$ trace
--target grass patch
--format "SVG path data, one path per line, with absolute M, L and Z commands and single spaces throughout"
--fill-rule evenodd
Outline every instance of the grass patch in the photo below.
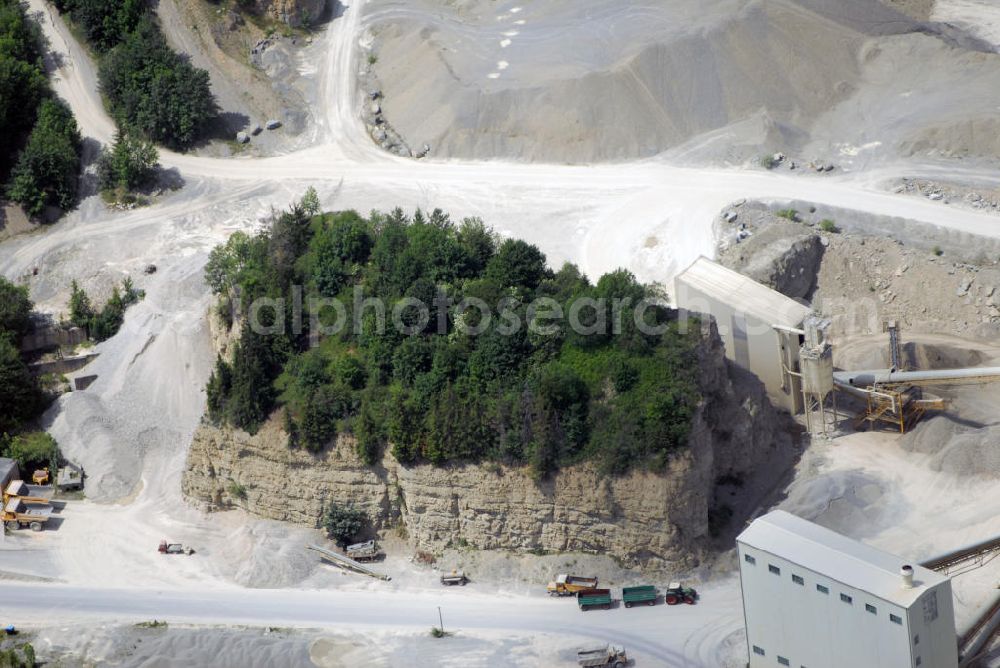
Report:
M 792 222 L 802 222 L 799 216 L 799 212 L 795 209 L 783 209 L 776 212 L 776 215 L 781 218 L 783 218 Z

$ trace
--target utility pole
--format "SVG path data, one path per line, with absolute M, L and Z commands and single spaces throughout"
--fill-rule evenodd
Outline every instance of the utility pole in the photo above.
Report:
M 440 606 L 437 607 L 437 608 L 439 615 L 439 623 L 442 634 L 444 633 L 443 620 L 443 619 Z

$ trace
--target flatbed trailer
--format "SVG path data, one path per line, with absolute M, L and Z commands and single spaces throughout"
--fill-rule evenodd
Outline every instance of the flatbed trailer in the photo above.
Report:
M 612 601 L 610 589 L 588 589 L 578 593 L 577 598 L 579 609 L 584 611 L 595 608 L 610 609 Z
M 658 594 L 655 586 L 651 585 L 643 585 L 623 588 L 623 603 L 626 608 L 630 608 L 635 605 L 644 604 L 650 606 L 655 605 Z

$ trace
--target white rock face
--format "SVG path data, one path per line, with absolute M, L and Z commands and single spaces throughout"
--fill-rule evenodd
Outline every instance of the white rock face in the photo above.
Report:
M 688 449 L 676 455 L 662 474 L 638 471 L 619 477 L 603 475 L 592 463 L 567 467 L 543 482 L 535 482 L 527 469 L 492 463 L 438 467 L 430 465 L 402 466 L 388 452 L 376 466 L 366 466 L 355 453 L 353 438 L 342 436 L 326 452 L 315 456 L 301 449 L 288 449 L 280 418 L 275 416 L 255 435 L 203 425 L 193 440 L 182 485 L 186 497 L 212 510 L 230 505 L 229 485 L 236 481 L 247 491 L 240 505 L 258 516 L 316 526 L 331 500 L 348 501 L 365 510 L 378 530 L 403 524 L 415 548 L 434 551 L 463 541 L 479 549 L 581 551 L 612 554 L 627 565 L 692 567 L 704 556 L 709 536 L 708 518 L 716 481 L 722 475 L 744 476 L 759 466 L 775 466 L 769 475 L 780 475 L 775 464 L 787 444 L 787 437 L 777 431 L 775 410 L 763 400 L 758 390 L 734 390 L 717 340 L 701 349 L 703 403 L 696 414 Z

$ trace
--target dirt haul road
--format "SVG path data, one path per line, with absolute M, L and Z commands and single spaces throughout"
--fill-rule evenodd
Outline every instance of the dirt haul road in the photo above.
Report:
M 572 600 L 510 598 L 445 592 L 436 595 L 368 592 L 357 596 L 342 592 L 287 590 L 180 590 L 166 591 L 13 585 L 4 587 L 4 608 L 16 610 L 20 618 L 51 624 L 69 620 L 96 619 L 127 623 L 156 619 L 170 623 L 246 625 L 277 627 L 352 629 L 389 628 L 427 629 L 437 624 L 440 605 L 446 628 L 461 636 L 463 630 L 497 630 L 576 637 L 582 642 L 604 641 L 620 643 L 647 665 L 699 668 L 719 668 L 729 661 L 718 649 L 738 629 L 739 597 L 734 595 L 710 606 L 662 606 L 646 611 L 609 610 L 581 613 Z M 738 590 L 735 580 L 728 588 Z
M 367 592 L 312 593 L 293 589 L 309 576 L 291 572 L 276 578 L 296 558 L 282 529 L 233 513 L 207 518 L 184 504 L 178 488 L 186 450 L 204 408 L 203 388 L 214 358 L 204 316 L 211 302 L 201 274 L 209 250 L 236 230 L 253 228 L 272 206 L 282 207 L 314 184 L 327 208 L 443 207 L 456 215 L 479 215 L 503 233 L 538 243 L 554 265 L 575 260 L 590 276 L 623 265 L 643 279 L 665 281 L 699 254 L 713 254 L 717 214 L 728 203 L 741 198 L 813 201 L 917 220 L 958 231 L 1000 237 L 1000 218 L 882 192 L 879 186 L 894 176 L 939 175 L 941 167 L 901 165 L 896 169 L 824 177 L 719 169 L 683 169 L 655 160 L 616 165 L 576 166 L 402 160 L 382 153 L 366 137 L 356 110 L 354 79 L 364 3 L 358 0 L 335 20 L 315 48 L 322 56 L 319 79 L 325 101 L 321 146 L 267 159 L 212 159 L 161 152 L 162 164 L 178 169 L 188 185 L 154 206 L 126 213 L 109 212 L 93 197 L 55 226 L 0 246 L 0 273 L 13 279 L 42 269 L 31 281 L 32 296 L 43 310 L 64 311 L 70 280 L 76 277 L 90 290 L 130 273 L 147 292 L 146 300 L 129 310 L 122 333 L 97 347 L 102 356 L 85 371 L 100 376 L 88 391 L 63 396 L 47 416 L 49 427 L 70 458 L 83 464 L 90 475 L 87 501 L 68 505 L 60 530 L 11 539 L 0 553 L 0 570 L 61 580 L 65 585 L 26 589 L 5 584 L 5 611 L 26 618 L 46 613 L 104 619 L 175 618 L 179 620 L 300 625 L 351 623 L 431 625 L 423 613 L 444 600 L 460 614 L 459 624 L 503 626 L 529 633 L 537 629 L 633 639 L 669 665 L 721 666 L 720 653 L 740 627 L 737 584 L 726 579 L 689 615 L 643 616 L 599 612 L 582 627 L 576 607 L 523 597 L 451 599 L 435 593 L 378 594 Z M 108 142 L 115 128 L 100 104 L 92 62 L 41 0 L 31 0 L 55 51 L 63 55 L 55 86 L 72 106 L 85 136 Z M 151 548 L 162 537 L 198 545 L 199 557 L 167 567 Z M 968 170 L 961 177 L 995 183 L 997 174 Z M 225 586 L 234 582 L 261 587 L 287 587 L 263 593 Z M 161 591 L 82 590 L 116 586 L 156 587 Z M 160 267 L 152 277 L 141 274 L 148 262 Z M 105 506 L 92 500 L 122 502 Z

